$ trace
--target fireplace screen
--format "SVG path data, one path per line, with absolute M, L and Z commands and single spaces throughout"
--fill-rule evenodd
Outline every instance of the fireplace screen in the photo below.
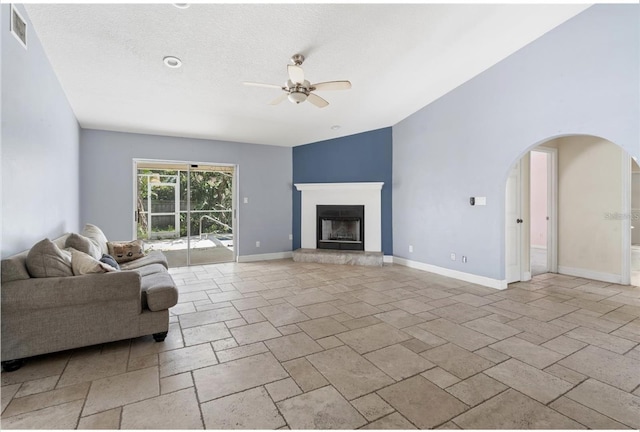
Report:
M 331 242 L 361 242 L 360 233 L 360 227 L 361 221 L 358 219 L 349 220 L 345 218 L 341 220 L 331 219 L 324 219 L 323 217 L 321 230 L 322 230 L 320 241 Z
M 325 205 L 317 205 L 317 248 L 324 249 L 364 250 L 364 206 L 347 206 Z

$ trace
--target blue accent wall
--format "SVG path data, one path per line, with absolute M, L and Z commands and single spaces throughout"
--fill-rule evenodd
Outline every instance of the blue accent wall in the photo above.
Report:
M 299 146 L 293 148 L 293 183 L 379 182 L 384 182 L 381 194 L 382 220 L 382 248 L 384 255 L 393 255 L 392 218 L 392 129 L 389 127 L 345 137 Z M 300 248 L 301 242 L 301 193 L 293 186 L 293 250 Z

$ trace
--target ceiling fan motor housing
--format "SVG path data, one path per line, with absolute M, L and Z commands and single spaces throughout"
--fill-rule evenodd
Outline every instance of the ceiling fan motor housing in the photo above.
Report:
M 289 80 L 288 79 L 286 88 L 289 94 L 288 99 L 293 103 L 298 104 L 305 101 L 310 93 L 309 89 L 310 85 L 309 81 L 305 80 L 303 84 L 296 84 Z

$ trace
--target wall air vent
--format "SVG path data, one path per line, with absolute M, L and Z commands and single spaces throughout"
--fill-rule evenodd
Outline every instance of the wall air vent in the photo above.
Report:
M 26 22 L 14 5 L 11 5 L 10 31 L 16 38 L 25 49 L 27 48 L 27 24 Z

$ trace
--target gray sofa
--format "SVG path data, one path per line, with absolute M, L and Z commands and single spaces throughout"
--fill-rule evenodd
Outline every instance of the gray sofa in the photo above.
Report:
M 152 252 L 139 259 L 121 264 L 122 271 L 62 277 L 31 277 L 26 264 L 26 260 L 29 250 L 1 261 L 1 352 L 2 366 L 5 371 L 15 370 L 22 365 L 22 360 L 28 357 L 75 348 L 153 334 L 156 341 L 162 342 L 168 333 L 169 309 L 177 303 L 178 292 L 173 280 L 167 271 L 167 260 L 161 252 Z M 69 234 L 52 241 L 62 250 Z

